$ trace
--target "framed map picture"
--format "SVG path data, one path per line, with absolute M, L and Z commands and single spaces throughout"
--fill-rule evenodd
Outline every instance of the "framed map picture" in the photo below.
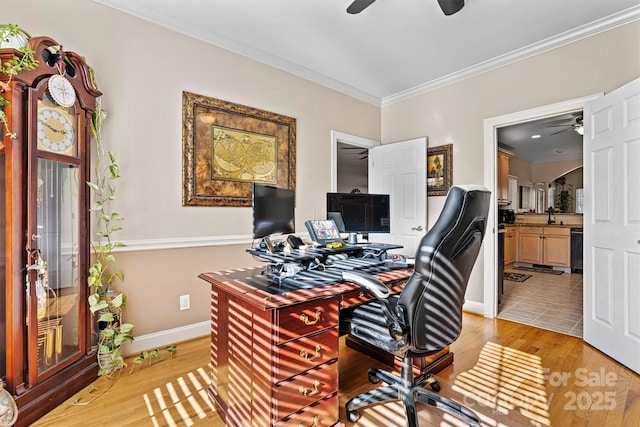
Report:
M 296 119 L 242 105 L 190 93 L 183 91 L 183 206 L 219 206 L 252 207 L 252 182 L 258 182 L 295 190 Z

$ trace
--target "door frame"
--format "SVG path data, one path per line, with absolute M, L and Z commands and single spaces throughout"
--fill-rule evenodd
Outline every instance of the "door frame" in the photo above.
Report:
M 492 192 L 492 202 L 490 206 L 487 229 L 491 231 L 490 238 L 485 238 L 483 254 L 484 258 L 484 277 L 483 310 L 485 317 L 494 318 L 497 314 L 497 249 L 497 202 L 495 196 L 497 185 L 497 128 L 524 122 L 553 116 L 577 110 L 583 109 L 587 102 L 600 97 L 602 93 L 565 101 L 490 118 L 484 120 L 484 186 Z
M 337 171 L 338 149 L 337 144 L 339 142 L 357 147 L 360 147 L 369 149 L 373 147 L 381 145 L 380 141 L 378 141 L 349 134 L 342 132 L 331 130 L 331 183 L 330 192 L 337 192 Z

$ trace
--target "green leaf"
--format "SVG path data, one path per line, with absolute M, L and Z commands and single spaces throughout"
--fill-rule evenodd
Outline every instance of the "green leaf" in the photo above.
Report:
M 103 300 L 100 300 L 99 302 L 94 305 L 91 305 L 90 308 L 91 313 L 94 314 L 98 311 L 104 309 L 106 309 L 108 306 L 107 302 Z
M 108 312 L 105 312 L 100 316 L 98 320 L 102 322 L 108 322 L 110 323 L 114 321 L 114 317 L 112 313 Z
M 124 303 L 124 295 L 123 293 L 119 293 L 112 299 L 111 304 L 112 306 L 117 308 L 121 307 Z
M 86 182 L 89 187 L 93 190 L 99 193 L 100 189 L 95 183 L 91 182 Z
M 94 293 L 88 296 L 88 301 L 91 306 L 93 306 L 97 304 L 100 300 L 100 295 L 96 294 L 98 293 Z
M 119 168 L 117 164 L 110 164 L 109 167 L 110 178 L 113 179 L 119 178 Z
M 123 323 L 120 327 L 121 333 L 128 333 L 132 330 L 134 329 L 134 325 L 129 323 Z

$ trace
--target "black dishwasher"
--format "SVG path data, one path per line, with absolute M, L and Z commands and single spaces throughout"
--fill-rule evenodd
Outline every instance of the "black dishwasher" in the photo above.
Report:
M 502 303 L 501 302 L 502 295 L 504 291 L 504 238 L 505 228 L 504 224 L 498 224 L 498 244 L 497 267 L 497 272 L 498 300 L 498 304 Z
M 583 228 L 571 228 L 571 273 L 583 273 Z

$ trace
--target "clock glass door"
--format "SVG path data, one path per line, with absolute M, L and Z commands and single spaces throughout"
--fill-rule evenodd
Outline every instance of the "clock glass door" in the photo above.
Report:
M 30 307 L 29 320 L 35 319 L 38 328 L 31 332 L 37 334 L 37 371 L 40 375 L 57 365 L 67 361 L 79 352 L 78 332 L 80 311 L 78 306 L 85 301 L 80 301 L 79 264 L 79 231 L 78 227 L 79 209 L 78 187 L 79 178 L 77 165 L 45 159 L 38 159 L 37 168 L 36 211 L 36 233 L 32 235 L 33 247 L 30 257 Z

